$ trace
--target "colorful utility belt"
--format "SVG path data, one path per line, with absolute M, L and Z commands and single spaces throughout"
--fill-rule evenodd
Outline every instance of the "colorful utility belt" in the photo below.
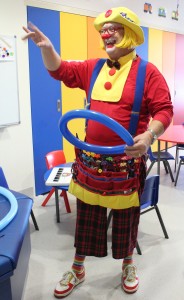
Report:
M 117 209 L 122 209 L 135 206 L 139 206 L 139 196 L 138 192 L 139 188 L 140 166 L 142 162 L 142 158 L 136 158 L 128 157 L 124 154 L 120 155 L 111 155 L 97 154 L 77 149 L 75 149 L 76 153 L 76 159 L 72 166 L 73 176 L 68 191 L 77 198 L 86 203 L 92 205 L 99 205 L 105 207 Z
M 77 156 L 83 164 L 89 168 L 93 169 L 98 171 L 98 173 L 107 172 L 119 172 L 124 173 L 125 177 L 127 178 L 131 178 L 135 176 L 135 174 L 139 174 L 139 168 L 141 160 L 141 158 L 134 158 L 124 155 L 125 154 L 119 155 L 111 155 L 97 154 L 95 153 L 77 149 Z

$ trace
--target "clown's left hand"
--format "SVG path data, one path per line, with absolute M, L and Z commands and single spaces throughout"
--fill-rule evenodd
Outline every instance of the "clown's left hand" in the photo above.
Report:
M 125 151 L 125 152 L 127 156 L 136 157 L 140 157 L 145 154 L 146 154 L 152 142 L 152 139 L 148 131 L 146 131 L 142 134 L 138 135 L 134 138 L 134 145 L 132 146 L 126 146 Z

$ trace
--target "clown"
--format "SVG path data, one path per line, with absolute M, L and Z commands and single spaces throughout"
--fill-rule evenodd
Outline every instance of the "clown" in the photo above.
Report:
M 126 7 L 112 8 L 101 14 L 94 20 L 94 25 L 101 39 L 101 46 L 109 56 L 109 60 L 91 59 L 80 62 L 62 60 L 49 39 L 33 24 L 29 24 L 29 28 L 23 27 L 27 34 L 24 39 L 31 38 L 36 45 L 41 49 L 44 65 L 52 77 L 63 82 L 67 86 L 71 88 L 79 87 L 85 91 L 90 103 L 90 109 L 104 114 L 112 118 L 125 127 L 132 134 L 134 141 L 134 146 L 126 146 L 125 153 L 118 155 L 101 155 L 97 153 L 92 153 L 76 149 L 76 160 L 73 166 L 73 177 L 69 190 L 77 199 L 77 213 L 75 239 L 75 254 L 73 263 L 70 270 L 64 273 L 62 279 L 58 282 L 54 291 L 55 297 L 62 298 L 70 294 L 77 285 L 85 280 L 85 271 L 84 264 L 86 256 L 103 257 L 107 255 L 107 208 L 111 208 L 113 216 L 112 231 L 112 255 L 114 259 L 122 259 L 121 267 L 122 271 L 121 284 L 124 291 L 128 293 L 135 293 L 140 285 L 135 264 L 133 260 L 133 251 L 136 246 L 138 227 L 140 215 L 140 206 L 139 201 L 144 185 L 146 174 L 146 154 L 149 147 L 165 130 L 169 125 L 172 119 L 173 111 L 169 90 L 164 78 L 157 68 L 153 64 L 143 61 L 136 53 L 136 47 L 144 43 L 144 35 L 137 15 Z M 91 144 L 102 146 L 115 146 L 124 143 L 118 135 L 102 124 L 89 119 L 86 131 L 86 141 Z M 98 270 L 95 275 L 98 279 Z

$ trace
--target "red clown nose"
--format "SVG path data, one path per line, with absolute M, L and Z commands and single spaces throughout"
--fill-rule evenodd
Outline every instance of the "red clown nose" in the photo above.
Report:
M 108 33 L 103 33 L 105 34 L 101 34 L 101 38 L 103 39 L 107 39 L 111 37 L 112 35 Z

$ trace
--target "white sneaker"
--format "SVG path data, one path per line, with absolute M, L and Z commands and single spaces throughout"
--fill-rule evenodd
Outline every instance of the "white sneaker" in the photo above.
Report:
M 64 273 L 62 279 L 58 282 L 54 291 L 54 296 L 57 298 L 62 298 L 70 294 L 77 285 L 85 280 L 85 268 L 82 273 L 79 274 L 75 273 L 71 270 Z
M 135 265 L 131 264 L 129 264 L 124 268 L 122 276 L 122 286 L 123 290 L 127 293 L 132 293 L 136 292 L 139 286 L 139 281 L 137 273 L 137 269 Z

